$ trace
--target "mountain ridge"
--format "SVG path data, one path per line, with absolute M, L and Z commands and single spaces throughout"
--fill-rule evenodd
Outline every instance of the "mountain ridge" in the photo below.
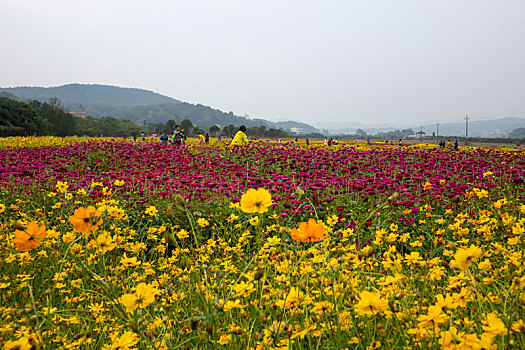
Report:
M 170 119 L 180 123 L 183 119 L 189 119 L 196 125 L 202 128 L 208 128 L 212 125 L 225 126 L 230 124 L 239 125 L 243 124 L 249 127 L 259 126 L 263 125 L 268 128 L 282 128 L 288 130 L 295 128 L 305 133 L 317 133 L 318 129 L 306 123 L 291 121 L 283 121 L 275 122 L 260 118 L 249 119 L 245 117 L 235 115 L 231 112 L 224 112 L 205 105 L 188 103 L 149 90 L 98 84 L 81 84 L 76 83 L 53 87 L 18 87 L 0 88 L 0 92 L 11 93 L 24 100 L 36 100 L 45 102 L 54 97 L 58 97 L 65 109 L 74 112 L 83 112 L 88 115 L 98 118 L 105 117 L 113 117 L 129 120 L 139 124 L 166 122 Z

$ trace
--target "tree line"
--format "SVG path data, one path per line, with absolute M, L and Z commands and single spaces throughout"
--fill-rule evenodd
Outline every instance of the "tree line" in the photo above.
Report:
M 179 123 L 173 120 L 169 120 L 165 123 L 144 123 L 140 125 L 128 120 L 122 120 L 111 117 L 96 118 L 89 116 L 80 117 L 67 112 L 58 98 L 54 97 L 45 102 L 34 100 L 27 103 L 0 96 L 0 136 L 50 135 L 59 136 L 70 136 L 75 135 L 96 137 L 101 136 L 113 136 L 117 137 L 130 136 L 140 136 L 143 132 L 147 135 L 153 134 L 172 133 Z M 200 133 L 208 133 L 212 137 L 233 137 L 240 127 L 230 123 L 222 127 L 212 124 L 207 130 L 193 124 L 190 119 L 183 119 L 180 123 L 181 129 L 184 129 L 187 136 L 194 136 Z M 262 125 L 248 128 L 247 133 L 249 137 L 264 137 L 273 138 L 294 137 L 284 129 L 270 128 Z

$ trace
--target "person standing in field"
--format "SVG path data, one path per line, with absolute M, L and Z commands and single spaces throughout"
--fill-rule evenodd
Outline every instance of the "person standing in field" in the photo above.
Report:
M 176 125 L 175 128 L 175 130 L 172 137 L 173 140 L 173 144 L 176 146 L 181 146 L 183 141 L 183 135 L 181 130 L 180 129 L 180 125 Z
M 246 127 L 243 125 L 241 125 L 238 132 L 237 132 L 232 141 L 230 145 L 232 146 L 235 145 L 240 145 L 240 146 L 248 144 L 248 140 L 245 133 L 246 131 Z
M 168 137 L 166 132 L 164 132 L 160 137 L 160 139 L 162 143 L 163 144 L 167 145 L 169 137 Z
M 202 145 L 206 144 L 205 143 L 204 135 L 203 134 L 199 132 L 198 136 L 199 140 L 199 144 Z
M 209 142 L 209 134 L 207 133 L 206 132 L 204 138 L 205 136 L 205 144 L 207 145 Z

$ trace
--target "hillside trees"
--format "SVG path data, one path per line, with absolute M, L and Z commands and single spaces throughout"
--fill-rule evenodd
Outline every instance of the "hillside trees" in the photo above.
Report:
M 176 125 L 176 123 L 175 121 L 170 119 L 170 120 L 167 121 L 162 132 L 173 133 L 175 129 Z
M 77 126 L 78 118 L 64 111 L 60 107 L 60 102 L 56 99 L 51 99 L 50 103 L 44 103 L 34 100 L 30 104 L 39 116 L 46 121 L 42 129 L 42 133 L 46 134 L 50 134 L 58 136 L 62 136 L 75 135 L 77 132 Z
M 233 124 L 229 124 L 229 125 L 223 127 L 223 133 L 227 135 L 228 137 L 232 137 L 235 133 L 237 130 L 237 126 L 236 128 Z
M 187 119 L 183 119 L 180 125 L 182 130 L 186 131 L 185 132 L 185 135 L 188 136 L 192 135 L 193 128 L 193 124 L 191 120 Z
M 219 127 L 216 125 L 211 125 L 208 130 L 210 135 L 213 137 L 217 137 L 220 133 L 220 127 Z
M 525 137 L 525 128 L 521 127 L 523 128 L 517 128 L 511 131 L 509 134 L 510 137 L 515 138 Z
M 0 97 L 0 136 L 16 136 L 29 135 L 41 133 L 45 123 L 43 119 L 37 115 L 36 111 L 28 104 L 3 97 Z

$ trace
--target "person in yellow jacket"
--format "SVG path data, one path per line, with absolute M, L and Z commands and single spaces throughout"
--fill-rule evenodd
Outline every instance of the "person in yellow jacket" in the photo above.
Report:
M 240 126 L 239 130 L 234 137 L 230 145 L 230 146 L 237 145 L 241 146 L 244 145 L 248 144 L 248 140 L 245 133 L 246 129 L 247 128 L 243 125 L 241 126 Z

